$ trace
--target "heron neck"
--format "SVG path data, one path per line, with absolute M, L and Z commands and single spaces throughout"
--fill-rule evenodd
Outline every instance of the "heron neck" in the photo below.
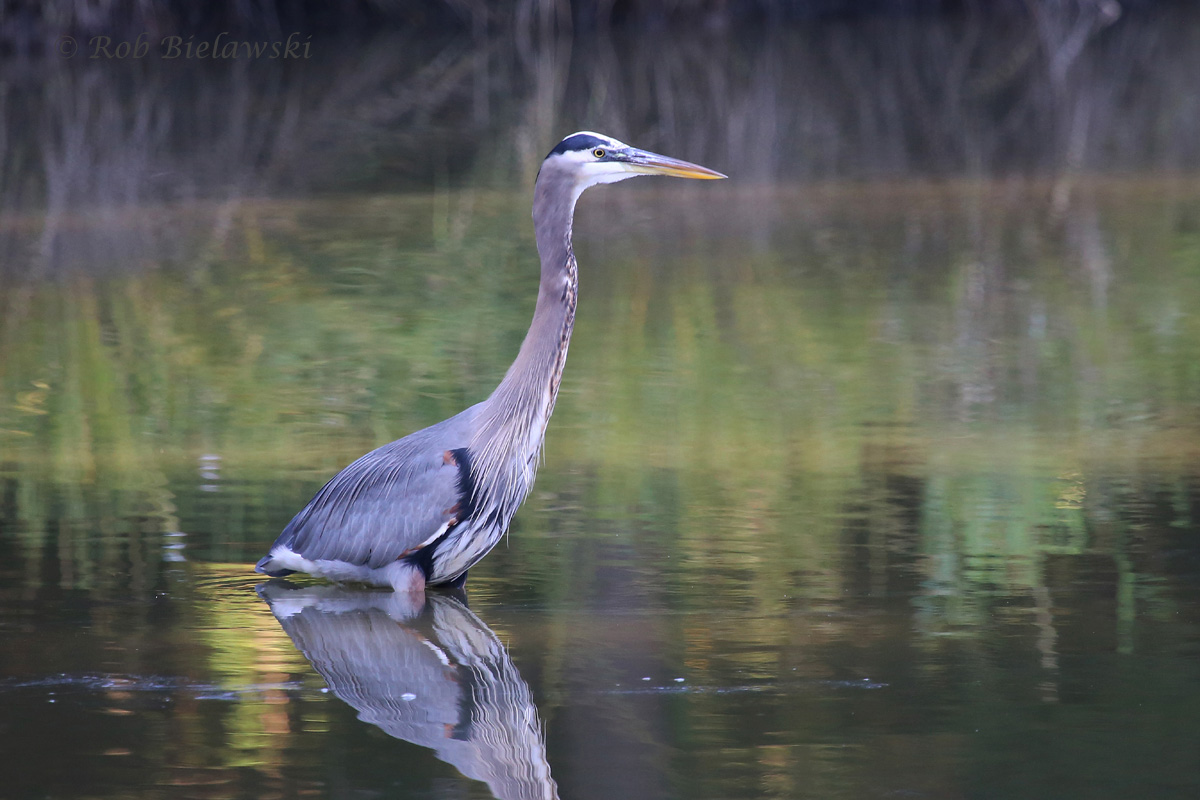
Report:
M 577 297 L 577 267 L 571 244 L 571 233 L 575 201 L 578 195 L 571 184 L 543 174 L 535 187 L 534 211 L 535 231 L 541 263 L 541 278 L 533 319 L 516 359 L 488 401 L 473 446 L 476 451 L 476 462 L 483 474 L 504 475 L 506 483 L 502 490 L 506 495 L 517 491 L 522 498 L 532 481 L 546 426 L 554 407 L 573 326 Z
M 574 209 L 580 193 L 571 177 L 557 173 L 543 171 L 539 176 L 534 189 L 533 215 L 536 241 L 541 263 L 541 282 L 543 290 L 548 282 L 559 282 L 563 275 L 571 248 Z

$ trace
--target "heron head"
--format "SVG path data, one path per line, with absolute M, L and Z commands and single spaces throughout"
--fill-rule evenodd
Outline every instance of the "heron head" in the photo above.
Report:
M 642 175 L 661 175 L 697 179 L 722 179 L 728 176 L 699 165 L 631 147 L 623 142 L 598 133 L 583 131 L 568 135 L 550 152 L 542 166 L 542 171 L 550 170 L 572 178 L 577 195 L 589 186 L 604 183 L 611 183 Z

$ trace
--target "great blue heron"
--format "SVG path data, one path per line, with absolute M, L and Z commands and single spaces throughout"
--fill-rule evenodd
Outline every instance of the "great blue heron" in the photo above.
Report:
M 553 148 L 542 165 L 534 187 L 533 218 L 542 277 L 532 323 L 517 356 L 496 390 L 485 400 L 448 419 L 383 446 L 359 458 L 333 477 L 285 528 L 255 570 L 274 577 L 300 571 L 332 579 L 393 587 L 397 591 L 422 592 L 426 584 L 462 586 L 469 570 L 500 540 L 533 482 L 547 423 L 554 407 L 574 321 L 577 296 L 577 264 L 572 247 L 572 220 L 577 199 L 587 187 L 645 174 L 716 180 L 727 176 L 695 164 L 640 150 L 603 135 L 585 131 L 570 135 Z

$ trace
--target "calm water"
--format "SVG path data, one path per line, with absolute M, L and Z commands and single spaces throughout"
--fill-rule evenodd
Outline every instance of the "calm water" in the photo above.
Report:
M 1195 797 L 1200 787 L 1200 195 L 1191 142 L 1148 123 L 1174 95 L 1172 71 L 1143 91 L 1123 127 L 1093 108 L 1093 144 L 1014 147 L 984 136 L 944 151 L 950 174 L 902 155 L 905 141 L 846 122 L 850 144 L 801 164 L 781 142 L 738 175 L 739 123 L 753 128 L 753 109 L 726 108 L 728 138 L 638 132 L 619 116 L 552 109 L 564 133 L 587 124 L 731 173 L 720 185 L 646 181 L 592 190 L 579 205 L 580 313 L 539 482 L 508 537 L 472 574 L 466 596 L 436 595 L 421 609 L 391 595 L 307 581 L 262 584 L 250 566 L 323 480 L 360 453 L 485 398 L 513 358 L 531 314 L 537 274 L 528 208 L 530 174 L 492 168 L 483 150 L 469 171 L 424 180 L 414 160 L 411 191 L 382 188 L 407 168 L 348 145 L 334 155 L 351 168 L 333 194 L 259 174 L 244 191 L 214 192 L 184 144 L 149 143 L 140 162 L 115 137 L 74 161 L 47 144 L 45 195 L 7 183 L 0 332 L 0 790 L 3 797 L 856 798 Z M 512 146 L 548 149 L 541 105 L 474 105 Z M 984 146 L 1035 169 L 963 168 Z M 777 122 L 800 115 L 819 87 L 776 98 Z M 827 57 L 813 38 L 774 45 L 777 58 Z M 62 108 L 74 108 L 82 72 L 57 75 Z M 1108 75 L 1094 76 L 1070 97 L 1105 97 Z M 54 185 L 54 166 L 108 178 Z M 895 58 L 903 59 L 925 34 L 902 30 Z M 1119 35 L 1079 63 L 1106 65 Z M 112 189 L 120 164 L 136 170 L 128 191 Z M 147 183 L 166 163 L 176 172 L 168 189 Z M 485 59 L 494 83 L 512 77 Z M 437 134 L 437 115 L 412 136 Z

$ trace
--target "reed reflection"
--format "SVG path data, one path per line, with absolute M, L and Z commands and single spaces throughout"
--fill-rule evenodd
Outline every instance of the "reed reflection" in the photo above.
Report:
M 497 800 L 557 800 L 558 792 L 547 761 L 543 733 L 530 691 L 495 634 L 457 598 L 430 593 L 416 603 L 407 594 L 347 589 L 333 586 L 295 587 L 283 581 L 271 581 L 258 589 L 287 634 L 338 697 L 358 711 L 358 717 L 394 737 L 426 747 L 468 777 L 486 783 Z

